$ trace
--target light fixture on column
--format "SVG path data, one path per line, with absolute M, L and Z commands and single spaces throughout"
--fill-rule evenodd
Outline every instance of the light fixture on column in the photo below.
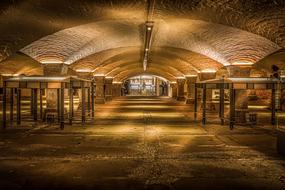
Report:
M 153 29 L 154 23 L 153 21 L 147 21 L 145 24 L 146 31 L 145 34 L 144 46 L 143 63 L 143 67 L 144 71 L 146 71 L 149 59 L 150 48 L 151 46 L 151 41 Z

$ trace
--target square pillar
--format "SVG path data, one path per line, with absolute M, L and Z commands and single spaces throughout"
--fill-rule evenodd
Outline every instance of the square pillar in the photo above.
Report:
M 20 125 L 21 123 L 21 90 L 19 87 L 17 90 L 17 125 Z
M 60 129 L 64 129 L 64 83 L 61 83 L 61 88 L 59 90 L 59 101 L 58 99 L 60 107 L 59 108 L 60 112 L 59 110 L 60 118 Z
M 105 100 L 107 101 L 111 101 L 113 96 L 113 78 L 106 77 L 105 80 Z
M 171 96 L 172 98 L 176 98 L 177 96 L 177 83 L 176 82 L 172 82 L 170 83 L 171 91 Z
M 74 99 L 73 95 L 74 91 L 72 82 L 70 83 L 69 92 L 69 124 L 72 125 L 73 118 L 74 112 L 74 105 L 73 103 Z
M 112 93 L 113 97 L 120 97 L 121 95 L 121 93 L 122 83 L 118 82 L 113 82 L 112 89 Z
M 95 89 L 94 91 L 95 87 L 95 86 L 93 82 L 92 81 L 91 90 L 91 117 L 94 118 L 95 116 Z
M 248 97 L 249 91 L 247 90 L 241 89 L 239 90 L 235 89 L 235 104 L 234 106 L 236 110 L 234 110 L 235 112 L 236 117 L 235 115 L 236 120 L 235 122 L 242 124 L 242 123 L 246 123 L 246 111 L 244 111 L 248 109 Z M 229 77 L 250 77 L 250 73 L 252 68 L 251 66 L 236 65 L 232 65 L 227 67 L 228 73 L 229 73 Z
M 177 78 L 177 100 L 180 101 L 184 101 L 185 99 L 184 92 L 185 80 L 186 82 L 185 78 Z
M 186 100 L 186 104 L 193 104 L 195 99 L 195 85 L 197 78 L 197 76 L 186 76 L 187 91 Z
M 10 122 L 13 123 L 14 113 L 14 88 L 11 88 L 10 91 Z
M 94 76 L 94 78 L 96 85 L 96 92 L 95 103 L 98 104 L 104 104 L 105 102 L 105 76 Z
M 46 116 L 48 112 L 55 112 L 53 113 L 57 112 L 58 114 L 59 103 L 58 98 L 58 94 L 56 93 L 58 93 L 57 89 L 46 89 L 46 108 L 43 115 L 43 119 L 44 121 L 46 120 Z
M 82 96 L 81 99 L 82 111 L 81 109 L 82 113 L 81 112 L 82 119 L 82 124 L 85 125 L 86 119 L 86 89 L 84 85 L 84 82 L 81 82 L 81 92 Z
M 6 98 L 7 92 L 6 84 L 4 81 L 3 92 L 2 107 L 2 120 L 3 124 L 2 122 L 2 127 L 5 129 L 7 125 L 6 111 L 7 97 Z

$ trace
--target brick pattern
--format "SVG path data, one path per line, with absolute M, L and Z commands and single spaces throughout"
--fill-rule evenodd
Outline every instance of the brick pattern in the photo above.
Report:
M 143 40 L 143 24 L 146 17 L 146 1 L 142 0 L 137 1 L 129 0 L 114 0 L 110 1 L 102 0 L 91 1 L 85 0 L 80 1 L 72 0 L 41 0 L 31 3 L 27 1 L 15 1 L 15 4 L 5 4 L 0 10 L 0 62 L 22 48 L 22 52 L 41 62 L 65 62 L 75 68 L 85 67 L 95 69 L 102 64 L 106 71 L 112 71 L 112 66 L 107 66 L 132 48 L 128 47 L 141 48 Z M 168 65 L 167 67 L 177 70 L 177 74 L 186 74 L 206 68 L 218 69 L 223 65 L 229 65 L 236 62 L 257 62 L 268 55 L 280 49 L 285 47 L 285 0 L 215 0 L 156 0 L 153 18 L 155 23 L 153 42 L 154 47 L 151 56 L 151 63 Z M 136 54 L 140 57 L 140 51 Z

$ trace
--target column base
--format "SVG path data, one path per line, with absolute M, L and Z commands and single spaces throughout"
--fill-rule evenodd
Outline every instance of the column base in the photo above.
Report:
M 185 103 L 188 104 L 194 104 L 195 100 L 196 99 L 191 98 L 187 98 L 189 99 L 186 99 Z
M 95 104 L 105 104 L 105 99 L 95 99 Z
M 177 97 L 176 100 L 179 101 L 185 101 L 185 97 Z

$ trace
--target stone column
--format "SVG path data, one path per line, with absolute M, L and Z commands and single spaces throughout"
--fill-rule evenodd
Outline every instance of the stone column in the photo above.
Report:
M 96 92 L 95 103 L 98 104 L 104 104 L 105 102 L 105 76 L 94 76 L 95 81 L 96 85 Z
M 156 77 L 155 80 L 155 94 L 156 96 L 160 96 L 160 83 L 159 84 L 160 80 L 159 82 L 159 78 Z
M 247 110 L 248 108 L 248 90 L 240 90 L 236 89 L 235 92 L 235 100 L 236 118 L 238 123 L 246 123 L 246 112 L 242 110 Z M 228 66 L 227 68 L 229 73 L 229 77 L 250 77 L 251 66 Z
M 57 89 L 46 89 L 46 108 L 49 109 L 55 109 L 56 111 L 58 103 L 57 98 Z
M 190 104 L 194 103 L 195 93 L 195 85 L 197 78 L 197 76 L 188 76 L 186 77 L 187 91 L 186 100 L 186 104 Z
M 184 92 L 185 78 L 178 78 L 177 81 L 177 100 L 180 101 L 184 101 L 185 99 Z
M 113 89 L 113 83 L 112 85 L 113 81 L 113 78 L 109 78 L 107 76 L 105 79 L 105 99 L 106 101 L 110 101 L 112 100 L 112 96 L 113 92 L 112 93 Z
M 172 98 L 176 98 L 177 96 L 177 83 L 172 82 L 171 84 L 170 82 L 170 88 L 171 86 L 172 95 L 171 93 Z
M 113 91 L 112 90 L 113 97 L 120 97 L 121 95 L 121 88 L 122 84 L 120 83 L 113 83 L 112 87 Z

